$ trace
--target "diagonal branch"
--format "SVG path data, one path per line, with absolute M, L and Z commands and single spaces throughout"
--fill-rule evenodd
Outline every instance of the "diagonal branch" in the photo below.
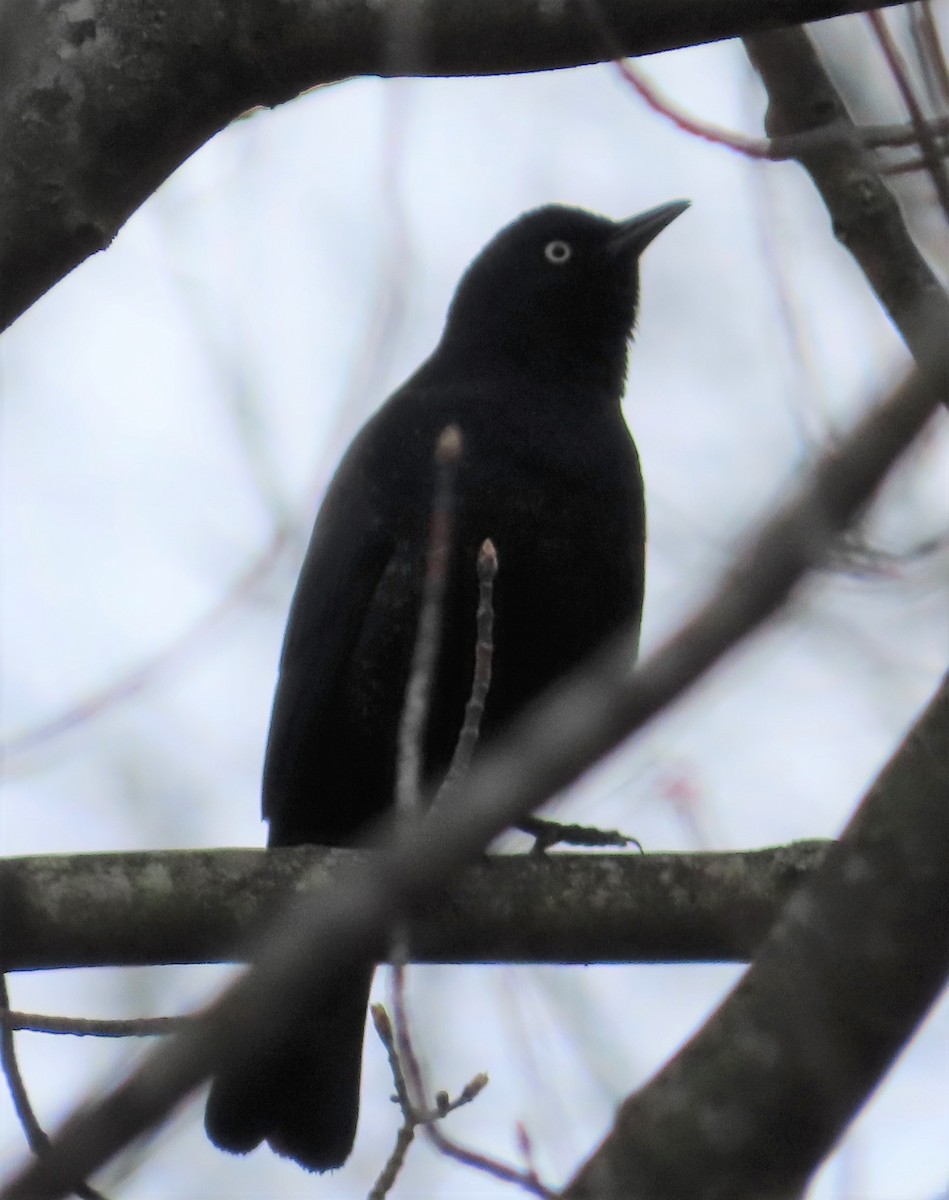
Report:
M 569 1200 L 714 1200 L 725 1195 L 735 1200 L 798 1196 L 941 991 L 949 972 L 949 821 L 945 784 L 949 776 L 949 676 L 871 790 L 814 877 L 794 895 L 746 975 L 701 1031 L 646 1086 L 622 1104 L 614 1128 L 564 1193 Z

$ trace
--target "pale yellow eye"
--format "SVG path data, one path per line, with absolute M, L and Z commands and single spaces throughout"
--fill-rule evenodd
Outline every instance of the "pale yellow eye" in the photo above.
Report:
M 562 240 L 553 240 L 546 245 L 544 249 L 544 255 L 547 261 L 555 265 L 564 265 L 572 256 L 573 251 L 570 244 Z

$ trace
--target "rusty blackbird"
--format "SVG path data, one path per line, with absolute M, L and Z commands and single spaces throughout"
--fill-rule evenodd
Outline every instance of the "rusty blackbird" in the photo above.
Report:
M 417 624 L 438 437 L 450 423 L 460 427 L 463 443 L 454 495 L 455 523 L 444 604 L 444 627 L 423 742 L 426 775 L 434 781 L 450 762 L 471 686 L 476 634 L 477 552 L 487 536 L 497 546 L 499 572 L 494 591 L 494 671 L 483 719 L 481 741 L 622 625 L 639 623 L 643 599 L 645 526 L 643 489 L 637 453 L 621 412 L 629 341 L 637 314 L 639 255 L 689 205 L 678 200 L 619 223 L 575 208 L 549 206 L 527 213 L 502 230 L 471 263 L 457 287 L 440 342 L 431 356 L 365 425 L 342 460 L 318 514 L 289 615 L 263 772 L 263 809 L 271 847 L 299 844 L 358 845 L 367 825 L 393 803 L 397 735 Z M 206 1126 L 212 1140 L 227 1151 L 247 1152 L 265 1139 L 278 1152 L 317 1172 L 341 1166 L 353 1146 L 358 1110 L 362 1048 L 371 966 L 355 968 L 332 996 L 286 1028 L 263 1031 L 249 1067 L 218 1074 L 207 1105 Z

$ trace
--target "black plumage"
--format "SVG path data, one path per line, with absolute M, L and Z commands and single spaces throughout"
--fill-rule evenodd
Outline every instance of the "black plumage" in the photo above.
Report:
M 393 801 L 397 735 L 417 625 L 438 437 L 452 423 L 464 439 L 454 492 L 455 523 L 444 605 L 443 632 L 424 741 L 426 775 L 433 783 L 451 759 L 472 681 L 478 590 L 475 558 L 487 536 L 498 548 L 499 572 L 494 591 L 494 670 L 482 726 L 482 745 L 500 725 L 623 624 L 639 622 L 643 598 L 645 515 L 639 460 L 620 408 L 638 299 L 638 258 L 645 246 L 688 205 L 676 201 L 623 223 L 555 205 L 526 214 L 501 231 L 472 263 L 458 286 L 436 351 L 365 425 L 342 460 L 320 509 L 292 604 L 281 661 L 266 757 L 263 807 L 272 846 L 312 843 L 352 846 Z M 317 1171 L 336 1167 L 346 1159 L 355 1136 L 363 1035 L 371 969 L 366 965 L 339 987 L 332 1002 L 264 1036 L 249 1069 L 220 1075 L 213 1086 L 205 1119 L 210 1136 L 221 1148 L 244 1153 L 266 1138 L 274 1149 Z

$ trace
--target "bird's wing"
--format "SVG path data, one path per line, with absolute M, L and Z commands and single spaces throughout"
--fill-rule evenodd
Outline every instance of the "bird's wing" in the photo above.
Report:
M 272 823 L 272 844 L 276 826 L 291 823 L 300 805 L 306 805 L 313 782 L 313 770 L 335 686 L 357 638 L 372 597 L 393 550 L 392 528 L 378 494 L 367 482 L 367 474 L 359 469 L 358 438 L 333 479 L 317 518 L 292 603 L 283 646 L 264 767 L 263 817 Z

